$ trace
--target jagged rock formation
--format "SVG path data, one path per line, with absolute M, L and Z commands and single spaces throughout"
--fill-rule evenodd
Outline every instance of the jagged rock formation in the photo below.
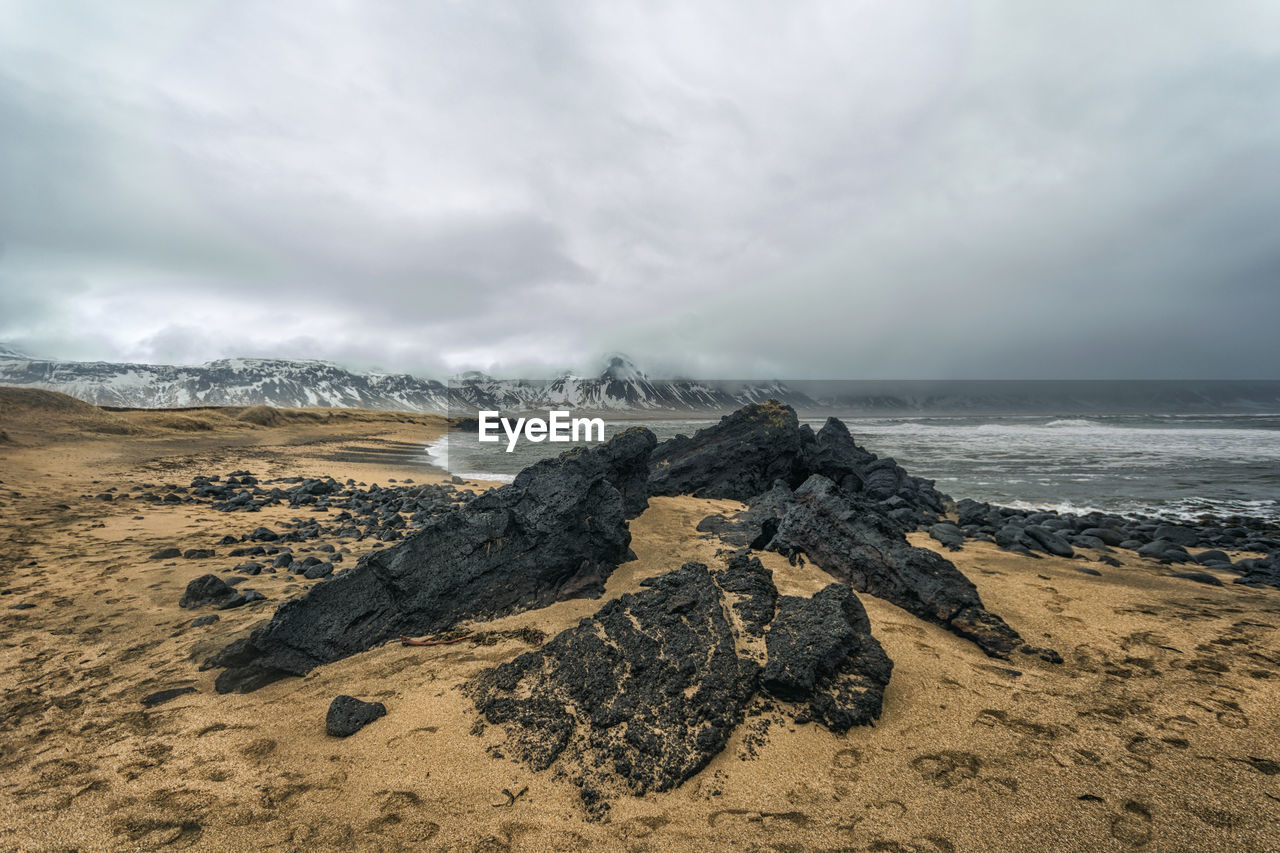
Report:
M 881 504 L 898 519 L 913 523 L 936 522 L 935 514 L 942 512 L 945 498 L 930 481 L 911 476 L 891 458 L 881 459 L 856 444 L 843 422 L 831 417 L 816 434 L 806 425 L 801 426 L 792 407 L 773 401 L 749 405 L 721 419 L 717 425 L 699 431 L 692 437 L 678 436 L 659 445 L 650 457 L 650 490 L 653 495 L 689 494 L 700 497 L 723 498 L 745 501 L 770 489 L 778 479 L 794 489 L 815 473 L 831 479 L 848 493 L 862 495 Z
M 765 686 L 781 700 L 800 704 L 797 721 L 816 720 L 838 731 L 877 718 L 892 664 L 870 633 L 865 613 L 848 587 L 832 586 L 812 599 L 778 598 L 769 572 L 756 561 L 737 554 L 723 571 L 711 572 L 704 564 L 691 562 L 670 573 L 644 581 L 647 590 L 610 601 L 592 617 L 561 633 L 542 648 L 479 674 L 467 687 L 485 721 L 502 726 L 507 736 L 499 751 L 512 754 L 536 771 L 555 766 L 580 786 L 584 805 L 597 815 L 607 806 L 606 797 L 619 788 L 636 794 L 668 790 L 697 773 L 722 749 L 759 685 L 760 665 L 738 652 L 734 629 L 726 614 L 726 603 L 758 629 L 769 621 Z M 771 604 L 779 600 L 777 619 Z
M 699 497 L 745 500 L 768 489 L 777 478 L 790 482 L 796 477 L 801 445 L 801 432 L 795 412 L 789 407 L 771 401 L 744 407 L 726 416 L 716 425 L 699 431 L 692 437 L 679 435 L 660 444 L 650 457 L 650 490 L 653 495 L 674 495 L 687 494 Z
M 890 679 L 892 663 L 871 633 L 870 624 L 862 604 L 849 586 L 833 583 L 810 598 L 785 596 L 777 600 L 777 612 L 766 638 L 768 662 L 762 676 L 762 687 L 778 698 L 806 705 L 796 717 L 798 724 L 814 720 L 839 733 L 857 725 L 870 723 L 879 716 L 884 690 Z
M 935 552 L 908 544 L 904 529 L 868 498 L 848 494 L 822 475 L 814 475 L 793 493 L 783 482 L 751 501 L 749 510 L 730 519 L 711 517 L 698 528 L 712 531 L 731 543 L 780 553 L 794 560 L 803 554 L 827 572 L 858 590 L 880 597 L 976 643 L 987 654 L 1003 658 L 1023 645 L 1021 637 L 999 617 L 984 608 L 975 586 L 954 565 Z
M 624 513 L 628 519 L 638 516 L 648 507 L 648 459 L 657 443 L 655 436 L 650 430 L 640 427 L 633 427 L 619 433 L 596 451 L 607 470 L 610 483 L 616 488 L 623 501 Z
M 209 664 L 228 668 L 215 681 L 218 692 L 249 691 L 288 675 L 303 675 L 318 665 L 350 656 L 401 634 L 422 634 L 445 630 L 463 619 L 496 616 L 546 605 L 565 598 L 598 596 L 612 570 L 630 556 L 625 500 L 615 483 L 627 489 L 634 508 L 634 474 L 654 444 L 653 435 L 642 429 L 626 433 L 596 450 L 579 448 L 528 467 L 510 485 L 477 497 L 462 507 L 428 520 L 422 529 L 394 547 L 371 554 L 356 567 L 312 588 L 304 597 L 282 604 L 271 621 L 217 654 Z

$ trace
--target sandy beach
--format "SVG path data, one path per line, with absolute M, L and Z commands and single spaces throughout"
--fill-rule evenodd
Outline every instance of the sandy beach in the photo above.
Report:
M 330 476 L 359 483 L 444 483 L 449 477 L 412 457 L 445 428 L 441 417 L 384 412 L 234 409 L 116 413 L 35 394 L 6 397 L 0 415 L 0 675 L 0 850 L 396 850 L 759 850 L 978 851 L 1269 850 L 1280 844 L 1280 594 L 1225 582 L 1220 588 L 1170 576 L 1170 567 L 1118 550 L 1119 567 L 1053 557 L 1029 559 L 978 541 L 944 555 L 975 583 L 985 603 L 1033 644 L 1058 650 L 1065 662 L 990 659 L 976 646 L 869 594 L 859 596 L 894 667 L 879 723 L 837 735 L 815 724 L 797 725 L 775 710 L 751 715 L 707 768 L 674 791 L 616 798 L 605 820 L 591 820 L 569 781 L 490 754 L 504 736 L 497 726 L 477 732 L 477 711 L 459 686 L 481 670 L 509 660 L 598 610 L 604 600 L 576 599 L 465 628 L 474 639 L 430 648 L 386 645 L 246 694 L 218 695 L 201 662 L 314 583 L 283 572 L 248 579 L 267 599 L 219 613 L 218 622 L 193 628 L 192 620 L 216 611 L 178 608 L 188 581 L 240 563 L 219 540 L 306 514 L 286 507 L 227 514 L 198 503 L 144 503 L 132 495 L 244 469 L 261 478 Z M 609 578 L 605 599 L 640 589 L 640 581 L 691 561 L 722 562 L 725 543 L 695 529 L 704 516 L 740 509 L 733 501 L 659 496 L 630 524 L 635 555 Z M 384 703 L 388 714 L 345 740 L 325 735 L 325 709 L 339 693 Z M 811 595 L 833 580 L 817 567 L 759 553 L 783 594 Z M 380 542 L 368 539 L 331 543 L 347 550 L 339 572 Z M 148 559 L 165 547 L 213 550 L 212 558 Z M 147 708 L 144 696 L 182 686 L 195 691 Z M 911 544 L 941 550 L 940 544 L 917 532 Z

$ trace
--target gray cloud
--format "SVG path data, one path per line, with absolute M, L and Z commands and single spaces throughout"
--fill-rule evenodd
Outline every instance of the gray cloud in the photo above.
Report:
M 46 356 L 188 362 L 238 354 L 328 358 L 356 365 L 441 373 L 469 366 L 516 372 L 581 364 L 600 352 L 623 349 L 657 372 L 834 377 L 1267 377 L 1280 365 L 1280 252 L 1272 236 L 1280 202 L 1280 11 L 1268 3 L 1083 3 L 1057 8 L 1021 3 L 613 3 L 255 4 L 211 1 L 200 4 L 8 4 L 0 18 L 0 335 Z

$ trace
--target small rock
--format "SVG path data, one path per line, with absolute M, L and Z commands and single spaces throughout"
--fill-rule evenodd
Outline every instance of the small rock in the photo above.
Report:
M 303 573 L 303 576 L 308 579 L 317 579 L 325 577 L 333 573 L 333 564 L 330 562 L 321 562 L 307 568 Z
M 380 702 L 369 703 L 347 695 L 340 695 L 331 702 L 326 719 L 326 731 L 329 736 L 345 738 L 355 733 L 370 723 L 386 714 L 386 707 Z
M 182 556 L 182 551 L 175 547 L 168 547 L 157 551 L 150 555 L 149 560 L 155 560 L 172 559 Z

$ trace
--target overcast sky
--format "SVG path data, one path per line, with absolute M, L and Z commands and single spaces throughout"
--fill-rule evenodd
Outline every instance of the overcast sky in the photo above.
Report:
M 503 374 L 588 365 L 602 353 L 622 349 L 652 373 L 839 378 L 1280 378 L 1280 2 L 1103 2 L 605 2 L 0 2 L 0 338 L 40 357 L 191 363 L 231 355 L 303 357 L 439 375 L 473 367 Z

